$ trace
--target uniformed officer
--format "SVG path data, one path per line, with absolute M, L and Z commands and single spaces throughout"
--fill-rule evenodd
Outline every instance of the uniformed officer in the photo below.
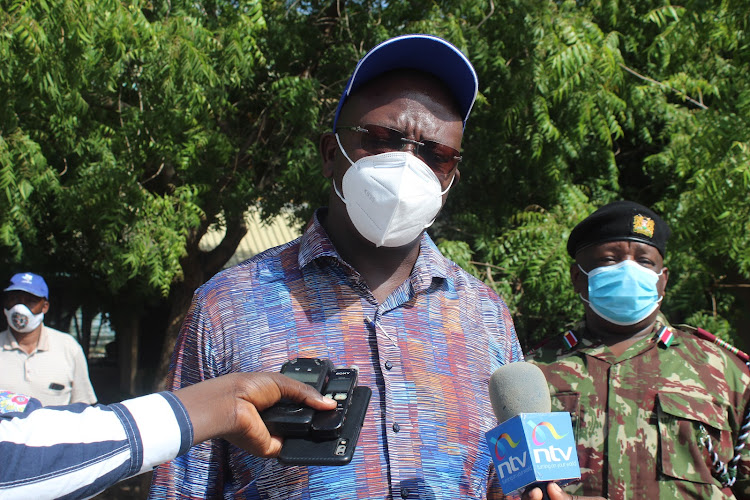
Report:
M 617 201 L 600 208 L 573 228 L 567 244 L 568 253 L 574 260 L 570 273 L 574 289 L 585 305 L 585 318 L 578 328 L 559 335 L 528 355 L 545 372 L 553 399 L 553 411 L 570 411 L 575 429 L 582 481 L 564 488 L 567 492 L 615 499 L 750 498 L 750 452 L 745 445 L 746 431 L 741 431 L 750 399 L 750 376 L 744 363 L 733 353 L 699 336 L 671 327 L 660 312 L 669 274 L 664 262 L 670 230 L 662 218 L 647 207 L 628 201 Z

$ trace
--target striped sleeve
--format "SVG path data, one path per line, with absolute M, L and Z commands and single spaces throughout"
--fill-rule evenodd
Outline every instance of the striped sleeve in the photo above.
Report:
M 118 404 L 90 406 L 81 403 L 65 406 L 40 408 L 29 413 L 11 413 L 0 415 L 0 455 L 4 462 L 0 470 L 0 499 L 83 498 L 90 497 L 121 480 L 145 471 L 188 450 L 192 443 L 193 430 L 185 408 L 174 394 L 165 392 L 132 399 Z

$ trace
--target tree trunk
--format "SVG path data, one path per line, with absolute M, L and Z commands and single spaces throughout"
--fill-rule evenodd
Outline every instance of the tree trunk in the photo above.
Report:
M 164 341 L 155 376 L 153 390 L 156 391 L 161 391 L 166 389 L 167 376 L 176 341 L 182 324 L 190 306 L 193 294 L 198 285 L 194 287 L 187 285 L 184 281 L 174 285 L 170 294 L 169 305 L 168 323 L 165 332 Z M 190 270 L 183 264 L 183 269 L 186 273 L 189 271 L 193 272 L 193 276 L 202 275 L 199 269 Z
M 138 325 L 139 321 L 138 315 L 134 314 L 128 314 L 128 311 L 121 311 L 126 314 L 116 319 L 117 328 L 116 330 L 117 360 L 119 369 L 120 393 L 131 397 L 138 394 L 138 390 L 136 386 L 136 377 L 138 364 L 137 358 L 139 343 L 139 329 Z
M 750 352 L 750 283 L 744 282 L 732 289 L 737 300 L 738 309 L 740 312 L 737 324 L 737 330 L 734 337 L 737 339 L 737 347 L 741 349 L 746 353 Z
M 227 231 L 220 244 L 214 249 L 208 252 L 201 251 L 198 246 L 200 240 L 207 230 L 209 224 L 204 224 L 196 233 L 188 245 L 188 254 L 181 262 L 184 277 L 183 281 L 173 284 L 169 300 L 169 312 L 163 345 L 155 376 L 153 390 L 159 391 L 166 388 L 167 376 L 176 341 L 183 322 L 189 309 L 194 291 L 220 270 L 223 266 L 234 254 L 242 239 L 247 233 L 247 225 L 243 215 L 227 222 Z
M 99 311 L 95 307 L 88 305 L 83 305 L 81 308 L 82 312 L 81 333 L 80 343 L 83 349 L 86 359 L 88 359 L 91 341 L 92 323 L 94 318 Z

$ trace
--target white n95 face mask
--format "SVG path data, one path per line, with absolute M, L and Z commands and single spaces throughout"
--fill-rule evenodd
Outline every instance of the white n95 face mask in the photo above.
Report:
M 424 162 L 409 152 L 390 152 L 364 157 L 353 163 L 345 152 L 336 133 L 338 146 L 351 165 L 344 175 L 342 181 L 342 194 L 334 182 L 334 189 L 339 198 L 345 203 L 349 217 L 360 234 L 377 246 L 394 247 L 402 246 L 416 239 L 422 231 L 431 225 L 442 206 L 442 197 L 453 184 L 443 191 L 436 175 Z
M 14 330 L 21 333 L 27 333 L 36 329 L 42 322 L 44 317 L 44 313 L 34 314 L 31 311 L 25 304 L 16 304 L 10 309 L 3 309 L 9 326 Z

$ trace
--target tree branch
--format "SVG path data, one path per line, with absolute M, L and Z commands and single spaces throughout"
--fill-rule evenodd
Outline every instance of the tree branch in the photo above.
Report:
M 476 28 L 478 28 L 488 20 L 494 13 L 495 8 L 493 0 L 490 0 L 490 10 L 488 14 L 486 15 L 484 19 L 477 24 Z
M 621 63 L 618 63 L 621 67 L 630 73 L 648 82 L 653 83 L 663 88 L 670 90 L 675 93 L 681 96 L 688 101 L 694 104 L 700 108 L 706 110 L 710 109 L 702 103 L 690 97 L 683 92 L 673 88 L 663 83 L 643 75 Z
M 203 269 L 208 277 L 217 273 L 221 268 L 232 256 L 235 252 L 241 241 L 247 233 L 248 229 L 247 223 L 244 214 L 235 217 L 231 220 L 227 220 L 226 227 L 226 232 L 224 237 L 216 248 L 202 255 Z
M 152 180 L 159 176 L 163 170 L 165 165 L 165 161 L 162 161 L 156 173 L 155 173 L 151 176 L 138 184 L 142 186 Z
M 507 269 L 502 267 L 484 262 L 473 261 L 469 261 L 469 263 L 478 266 L 484 266 L 488 268 L 492 268 L 500 271 L 507 272 Z

